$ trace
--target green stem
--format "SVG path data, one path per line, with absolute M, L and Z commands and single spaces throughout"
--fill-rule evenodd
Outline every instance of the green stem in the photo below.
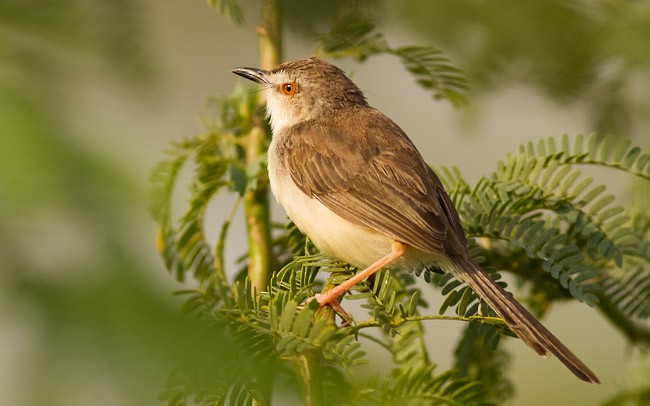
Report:
M 402 368 L 406 367 L 411 368 L 416 366 L 424 368 L 433 364 L 430 359 L 426 348 L 426 344 L 424 336 L 424 329 L 422 321 L 414 323 L 409 323 L 401 326 L 399 334 L 393 337 L 388 343 L 396 365 Z M 385 276 L 390 277 L 391 283 L 395 292 L 405 292 L 407 288 L 406 284 L 400 277 L 394 277 L 389 273 Z M 408 347 L 409 356 L 405 358 L 396 355 L 402 353 Z M 417 310 L 415 317 L 425 317 L 419 315 Z M 381 281 L 375 280 L 375 285 Z M 398 299 L 402 294 L 397 295 Z
M 282 26 L 280 4 L 281 0 L 263 0 L 261 8 L 261 19 L 258 25 L 257 30 L 260 52 L 260 65 L 262 69 L 271 69 L 282 62 Z
M 315 314 L 315 320 L 324 319 L 329 320 L 327 321 L 334 326 L 335 322 L 336 313 L 331 306 L 323 306 L 318 309 Z M 321 292 L 322 293 L 326 292 L 332 289 L 336 286 L 333 282 L 334 273 L 327 279 Z
M 315 358 L 318 354 L 310 353 L 305 353 L 297 356 L 294 363 L 297 375 L 301 378 L 301 384 L 303 405 L 308 406 L 318 406 L 322 404 L 322 392 L 321 383 L 322 379 L 318 375 L 319 369 L 317 365 L 315 365 Z
M 650 328 L 646 325 L 642 323 L 638 323 L 625 314 L 613 303 L 609 299 L 604 293 L 598 293 L 599 302 L 597 306 L 604 316 L 612 323 L 634 344 L 638 344 L 644 347 L 650 343 Z
M 427 321 L 432 321 L 436 320 L 441 321 L 452 321 L 471 322 L 485 324 L 499 327 L 505 325 L 502 319 L 495 317 L 473 316 L 468 317 L 460 316 L 434 315 L 427 315 L 425 316 L 412 316 L 400 319 L 393 324 L 393 327 L 399 327 L 409 323 Z M 345 328 L 349 334 L 355 334 L 363 329 L 372 328 L 383 327 L 381 323 L 374 321 L 365 321 L 367 322 L 362 322 L 350 327 Z
M 268 176 L 265 166 L 259 172 L 257 176 L 256 187 L 244 194 L 244 202 L 249 250 L 248 267 L 248 276 L 254 289 L 258 292 L 266 290 L 270 281 L 272 264 L 271 239 L 271 227 L 269 207 Z M 257 28 L 260 52 L 260 66 L 264 69 L 269 69 L 280 63 L 282 48 L 280 0 L 263 0 L 261 8 L 261 18 Z M 257 123 L 250 133 L 247 146 L 246 161 L 247 166 L 253 165 L 261 159 L 266 152 L 267 144 L 267 127 L 264 123 L 264 117 L 260 111 L 257 118 Z M 257 105 L 262 104 L 258 99 Z
M 243 199 L 246 220 L 248 244 L 249 248 L 248 267 L 248 276 L 254 289 L 258 292 L 267 290 L 271 274 L 271 227 L 269 207 L 268 178 L 266 168 L 261 168 L 257 175 L 256 186 L 246 192 Z M 248 167 L 255 164 L 266 151 L 265 133 L 263 129 L 257 126 L 250 131 L 246 159 Z
M 258 292 L 267 290 L 271 277 L 272 259 L 271 220 L 270 222 L 268 173 L 265 166 L 258 171 L 255 187 L 244 195 L 244 207 L 246 219 L 248 243 L 249 247 L 248 274 L 253 289 Z M 281 13 L 279 0 L 263 0 L 261 7 L 261 17 L 257 29 L 259 41 L 260 59 L 260 67 L 268 70 L 281 62 L 282 44 Z M 248 167 L 262 161 L 262 157 L 266 154 L 268 133 L 261 110 L 256 118 L 256 124 L 249 134 L 246 156 L 246 163 Z M 272 382 L 260 382 L 259 395 L 252 403 L 256 406 L 269 405 L 272 395 Z M 258 99 L 257 106 L 262 103 Z

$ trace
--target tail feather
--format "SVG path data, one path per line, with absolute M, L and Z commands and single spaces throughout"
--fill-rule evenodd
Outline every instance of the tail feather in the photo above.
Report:
M 593 383 L 600 383 L 598 377 L 556 337 L 534 317 L 531 313 L 485 273 L 481 268 L 468 258 L 462 257 L 450 258 L 450 272 L 468 284 L 478 296 L 490 306 L 505 322 L 508 327 L 528 346 L 541 355 L 553 354 L 557 358 L 574 374 L 583 381 Z

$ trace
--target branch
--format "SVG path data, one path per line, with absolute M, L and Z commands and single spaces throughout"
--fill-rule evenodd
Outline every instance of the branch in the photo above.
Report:
M 432 315 L 427 315 L 425 316 L 413 316 L 404 318 L 396 322 L 394 326 L 396 328 L 408 322 L 418 322 L 436 320 L 472 322 L 489 325 L 492 325 L 496 327 L 504 327 L 505 325 L 502 319 L 497 317 L 477 316 L 464 317 L 464 316 Z M 363 329 L 370 328 L 383 328 L 382 324 L 376 321 L 368 321 L 359 323 L 353 326 L 347 327 L 346 330 L 351 334 L 357 333 Z
M 650 328 L 646 325 L 642 323 L 637 323 L 623 313 L 610 299 L 608 295 L 597 292 L 599 300 L 598 308 L 608 320 L 614 324 L 619 330 L 623 332 L 628 339 L 634 344 L 638 344 L 642 346 L 648 346 L 650 343 Z
M 244 194 L 244 202 L 249 250 L 248 267 L 248 276 L 251 282 L 251 288 L 253 292 L 261 292 L 267 290 L 271 279 L 272 247 L 268 184 L 268 173 L 266 165 L 262 165 L 256 175 L 255 187 Z M 270 69 L 280 63 L 282 47 L 281 34 L 281 13 L 279 0 L 263 0 L 261 8 L 261 17 L 257 30 L 260 52 L 260 66 L 264 69 Z M 259 162 L 267 162 L 264 158 L 267 148 L 267 129 L 262 112 L 258 108 L 256 112 L 255 124 L 249 135 L 246 156 L 246 163 L 249 168 Z M 260 394 L 254 401 L 255 406 L 269 405 L 271 400 L 272 382 L 267 382 L 260 385 Z M 255 103 L 259 106 L 262 102 L 258 99 Z
M 254 289 L 259 292 L 266 290 L 270 281 L 272 256 L 271 226 L 269 208 L 268 173 L 265 165 L 257 172 L 256 187 L 244 194 L 244 202 L 249 250 L 248 267 L 248 276 Z M 280 62 L 282 45 L 281 36 L 281 20 L 279 6 L 279 0 L 266 0 L 262 2 L 261 19 L 257 28 L 260 51 L 260 66 L 264 69 L 270 69 Z M 246 156 L 246 165 L 252 165 L 263 160 L 267 147 L 267 130 L 262 113 L 258 109 L 255 125 L 249 135 Z M 263 101 L 257 100 L 256 105 L 260 105 Z

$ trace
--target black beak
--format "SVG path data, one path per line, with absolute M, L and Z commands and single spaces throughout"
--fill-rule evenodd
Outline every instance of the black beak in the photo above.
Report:
M 238 67 L 230 70 L 231 72 L 250 80 L 254 81 L 260 84 L 270 84 L 267 78 L 269 72 L 265 70 L 253 68 L 243 67 Z

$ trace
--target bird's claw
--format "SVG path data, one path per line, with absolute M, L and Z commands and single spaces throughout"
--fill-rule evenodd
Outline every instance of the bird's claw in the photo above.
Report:
M 328 300 L 328 296 L 321 294 L 317 294 L 307 300 L 307 304 L 313 300 L 318 301 L 320 307 L 329 306 L 344 320 L 342 326 L 347 326 L 352 324 L 353 320 L 351 316 L 344 310 L 340 304 L 336 299 L 332 300 Z

